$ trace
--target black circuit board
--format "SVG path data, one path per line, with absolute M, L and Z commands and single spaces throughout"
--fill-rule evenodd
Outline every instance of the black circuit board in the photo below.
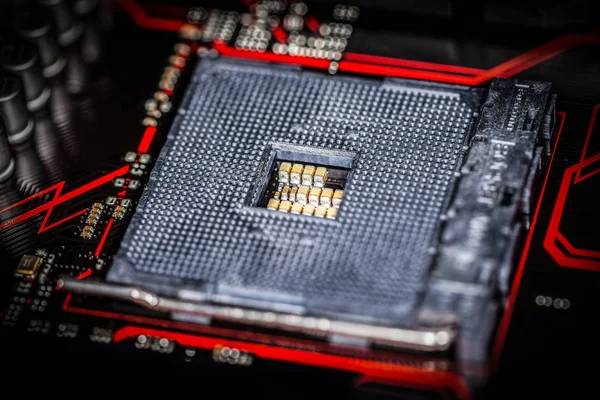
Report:
M 209 328 L 190 323 L 173 322 L 168 315 L 149 311 L 132 304 L 67 293 L 56 288 L 59 277 L 67 275 L 84 279 L 104 279 L 137 204 L 194 66 L 204 57 L 225 56 L 265 60 L 292 63 L 333 73 L 428 79 L 470 85 L 484 85 L 494 74 L 550 82 L 558 95 L 557 132 L 546 178 L 539 187 L 540 204 L 522 241 L 522 254 L 515 255 L 515 285 L 510 293 L 508 312 L 502 317 L 492 350 L 492 363 L 499 366 L 499 382 L 519 382 L 519 372 L 531 366 L 520 358 L 524 346 L 534 350 L 536 362 L 556 362 L 583 347 L 572 339 L 587 328 L 589 314 L 599 303 L 588 295 L 598 288 L 600 265 L 597 229 L 600 218 L 597 206 L 599 136 L 596 118 L 600 102 L 598 31 L 533 33 L 519 42 L 499 41 L 494 33 L 482 33 L 476 41 L 445 36 L 435 30 L 424 32 L 408 24 L 412 37 L 379 14 L 374 14 L 387 31 L 374 30 L 373 11 L 327 6 L 291 10 L 281 2 L 265 2 L 268 25 L 244 21 L 257 7 L 234 3 L 230 8 L 141 6 L 133 1 L 124 1 L 108 10 L 111 24 L 102 25 L 103 18 L 86 18 L 85 29 L 98 33 L 103 57 L 87 62 L 81 50 L 92 44 L 83 41 L 66 51 L 85 68 L 85 80 L 67 71 L 47 82 L 54 90 L 48 106 L 34 114 L 37 128 L 32 141 L 14 149 L 17 168 L 15 178 L 2 186 L 0 194 L 0 324 L 3 352 L 17 343 L 43 355 L 62 349 L 107 349 L 118 353 L 137 351 L 140 363 L 171 359 L 184 371 L 190 363 L 201 368 L 219 368 L 220 364 L 250 367 L 267 375 L 276 368 L 309 374 L 315 382 L 339 379 L 338 388 L 354 387 L 356 393 L 381 391 L 377 378 L 355 385 L 360 373 L 342 368 L 322 370 L 325 365 L 300 366 L 274 358 L 238 345 L 245 342 L 351 358 L 375 360 L 403 368 L 440 371 L 452 375 L 449 382 L 469 382 L 467 392 L 452 384 L 448 390 L 459 398 L 481 389 L 488 378 L 488 366 L 461 367 L 440 359 L 388 351 L 366 354 L 355 349 L 310 342 L 296 335 L 272 337 L 258 329 L 220 340 L 222 331 L 232 335 L 240 327 L 224 324 Z M 341 169 L 331 184 L 343 190 L 348 171 Z M 264 207 L 277 184 L 273 179 L 261 203 Z M 420 393 L 422 386 L 408 384 L 402 393 Z M 447 47 L 463 45 L 459 60 Z M 289 25 L 302 24 L 290 40 Z M 527 52 L 542 45 L 540 57 Z M 505 60 L 514 60 L 510 67 L 502 67 Z M 199 340 L 190 337 L 207 337 L 202 347 Z M 329 43 L 314 42 L 331 36 Z M 270 35 L 255 34 L 261 28 Z

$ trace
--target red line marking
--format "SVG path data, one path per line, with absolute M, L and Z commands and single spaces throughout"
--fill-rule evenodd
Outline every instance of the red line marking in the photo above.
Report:
M 545 249 L 552 257 L 559 266 L 592 271 L 600 271 L 600 261 L 583 259 L 565 254 L 556 244 L 556 240 L 561 240 L 561 244 L 572 254 L 576 254 L 576 252 L 585 252 L 587 256 L 589 250 L 585 250 L 577 249 L 571 245 L 566 243 L 560 239 L 560 224 L 569 189 L 571 185 L 571 181 L 578 170 L 591 161 L 600 161 L 600 153 L 598 155 L 587 159 L 582 163 L 580 163 L 566 169 L 563 178 L 551 217 L 544 241 L 543 245 Z
M 37 198 L 42 196 L 54 190 L 58 191 L 59 193 L 62 189 L 65 183 L 66 182 L 62 181 L 58 183 L 47 188 L 16 203 L 10 206 L 0 210 L 0 214 L 1 214 L 22 205 L 32 201 Z
M 259 340 L 271 342 L 275 339 L 292 340 L 296 343 L 303 344 L 313 349 L 319 349 L 319 344 L 312 342 L 295 339 L 274 337 L 269 335 L 225 329 L 173 321 L 125 314 L 113 312 L 74 307 L 69 304 L 72 299 L 72 293 L 68 292 L 62 307 L 62 311 L 73 313 L 97 317 L 150 325 L 159 326 L 165 328 L 182 329 L 207 334 L 234 337 L 242 340 L 246 339 Z
M 396 67 L 389 65 L 379 65 L 350 61 L 352 58 L 356 59 L 356 55 L 351 55 L 348 60 L 339 61 L 339 71 L 374 75 L 400 77 L 474 86 L 481 84 L 495 77 L 509 77 L 521 72 L 581 44 L 599 42 L 590 40 L 593 36 L 589 34 L 567 34 L 511 59 L 488 70 L 479 70 L 440 64 L 426 63 L 420 65 L 425 69 L 435 69 L 432 71 L 415 69 L 422 62 L 411 63 L 407 60 L 394 61 L 394 64 L 403 64 L 414 69 Z M 270 52 L 260 53 L 234 49 L 221 42 L 215 42 L 214 47 L 224 55 L 229 56 L 293 64 L 316 68 L 327 69 L 330 61 L 298 56 L 276 55 Z M 457 75 L 459 71 L 464 72 L 469 71 L 469 75 L 475 73 L 474 77 Z
M 242 340 L 249 340 L 249 339 L 268 342 L 273 342 L 273 340 L 281 339 L 287 341 L 292 341 L 313 349 L 319 349 L 319 344 L 317 343 L 288 338 L 280 338 L 264 334 L 258 334 L 251 332 L 238 331 L 194 324 L 178 322 L 169 320 L 145 317 L 98 310 L 89 309 L 71 306 L 70 303 L 72 299 L 72 293 L 69 291 L 62 306 L 62 311 L 73 313 L 102 318 L 125 321 L 134 323 L 158 326 L 164 328 L 188 330 L 204 334 L 233 337 Z
M 528 257 L 539 214 L 544 197 L 548 180 L 565 122 L 566 118 L 566 113 L 562 112 L 557 112 L 562 118 L 557 135 L 555 144 L 541 190 L 530 228 L 524 246 L 523 252 L 518 265 L 508 298 L 506 302 L 505 309 L 497 331 L 496 338 L 493 346 L 491 359 L 493 368 L 498 366 L 509 329 L 520 286 L 522 280 L 526 262 Z
M 154 4 L 150 3 L 143 5 L 144 10 L 148 11 L 148 12 L 164 16 L 169 15 L 167 16 L 178 18 L 187 18 L 188 8 L 183 6 L 164 4 Z
M 473 77 L 468 77 L 446 74 L 438 72 L 413 70 L 409 69 L 358 63 L 347 61 L 341 61 L 339 64 L 339 71 L 352 72 L 366 74 L 392 76 L 432 80 L 449 83 L 462 84 L 472 84 Z M 302 56 L 296 56 L 276 54 L 269 52 L 261 53 L 232 48 L 223 42 L 217 41 L 213 47 L 225 56 L 291 64 L 299 65 L 314 68 L 327 69 L 331 63 L 328 60 L 318 59 Z
M 117 192 L 117 196 L 121 197 L 125 196 L 127 192 L 125 191 L 127 190 L 124 190 L 120 191 L 118 194 Z
M 40 233 L 44 230 L 49 219 L 51 213 L 49 212 L 47 212 L 45 217 L 38 232 L 39 233 Z M 54 195 L 53 201 L 55 201 L 59 195 L 60 194 L 60 190 L 57 190 Z M 64 180 L 63 182 L 63 188 L 64 186 Z M 62 190 L 62 187 L 61 188 Z
M 13 208 L 31 201 L 40 196 L 40 193 L 47 193 L 53 190 L 57 190 L 53 199 L 37 207 L 18 216 L 8 220 L 0 224 L 0 231 L 4 230 L 12 226 L 29 219 L 46 211 L 47 213 L 38 233 L 44 232 L 52 227 L 58 226 L 59 223 L 55 223 L 49 226 L 46 225 L 50 215 L 55 207 L 98 187 L 112 180 L 116 177 L 126 174 L 129 170 L 129 166 L 124 166 L 97 179 L 71 191 L 65 194 L 60 194 L 66 182 L 62 181 L 39 193 L 33 195 L 17 203 L 0 211 L 0 214 Z M 62 223 L 84 213 L 80 211 L 58 222 Z
M 509 77 L 532 67 L 578 45 L 585 43 L 589 40 L 590 35 L 572 34 L 566 34 L 550 41 L 496 66 L 476 77 L 475 84 L 480 84 L 494 77 Z
M 558 230 L 562 213 L 570 184 L 570 179 L 574 171 L 574 167 L 569 167 L 565 172 L 557 197 L 555 201 L 555 210 L 560 210 L 560 212 L 553 212 L 547 229 L 547 233 L 545 241 L 545 247 L 549 239 L 553 242 L 556 235 L 555 234 Z
M 133 20 L 139 27 L 147 29 L 152 29 L 168 31 L 177 32 L 185 25 L 185 22 L 177 20 L 149 17 L 144 8 L 136 2 L 132 0 L 119 0 L 120 6 L 131 16 Z
M 55 205 L 58 205 L 77 197 L 84 193 L 96 188 L 106 183 L 111 181 L 115 178 L 126 174 L 129 170 L 129 166 L 123 166 L 116 170 L 103 176 L 76 189 L 66 194 L 61 196 L 56 200 Z
M 385 65 L 402 67 L 415 69 L 445 72 L 466 75 L 477 75 L 486 71 L 482 69 L 459 66 L 427 62 L 411 60 L 379 56 L 346 52 L 348 53 L 344 53 L 344 60 L 351 61 Z
M 586 180 L 599 173 L 600 173 L 600 168 L 599 168 L 579 176 L 579 178 L 576 177 L 573 183 L 576 184 L 582 181 Z M 579 171 L 576 172 L 581 172 L 583 169 L 583 167 L 577 170 Z
M 88 269 L 77 276 L 76 280 L 81 280 L 85 279 L 91 275 L 92 273 L 92 269 L 88 268 Z
M 150 126 L 145 128 L 145 130 L 141 141 L 138 147 L 138 151 L 142 153 L 143 153 L 147 152 L 154 138 L 157 128 L 155 127 Z
M 110 181 L 116 177 L 124 175 L 129 171 L 129 166 L 124 166 L 116 170 L 65 194 L 60 195 L 65 185 L 65 181 L 59 182 L 41 191 L 0 210 L 0 215 L 5 212 L 25 204 L 29 203 L 38 198 L 53 191 L 55 192 L 53 199 L 18 216 L 10 219 L 0 224 L 0 231 L 2 231 L 42 213 L 47 212 L 38 232 L 39 233 L 44 232 L 83 214 L 85 210 L 80 211 L 70 216 L 49 225 L 47 224 L 54 207 L 90 191 Z M 143 8 L 133 0 L 119 0 L 119 2 L 126 12 L 131 15 L 137 25 L 151 24 L 155 28 L 154 22 L 158 21 L 162 24 L 157 29 L 173 30 L 177 24 L 177 31 L 183 23 L 178 21 L 161 20 L 148 17 L 145 13 Z M 145 131 L 138 148 L 139 152 L 146 152 L 149 148 L 154 138 L 156 131 L 156 127 L 148 127 Z M 173 91 L 170 91 L 166 94 L 171 95 Z
M 600 161 L 600 153 L 598 153 L 593 156 L 585 158 L 584 160 L 578 163 L 571 167 L 577 167 L 573 169 L 583 169 L 588 167 Z
M 67 222 L 68 221 L 86 213 L 87 209 L 84 209 L 74 214 L 55 222 L 54 223 L 46 226 L 44 222 L 37 233 L 41 233 L 54 228 L 58 226 Z M 46 219 L 52 213 L 48 212 L 46 218 Z
M 97 257 L 99 257 L 101 253 L 103 247 L 105 243 L 108 236 L 110 230 L 114 222 L 114 218 L 110 218 L 110 219 L 107 224 L 106 228 L 96 250 L 95 255 Z
M 467 85 L 474 85 L 474 77 L 463 76 L 433 71 L 426 71 L 382 65 L 360 63 L 349 61 L 339 61 L 339 71 L 375 75 L 397 77 L 424 80 L 430 80 L 440 82 Z
M 250 59 L 255 59 L 265 61 L 276 62 L 299 65 L 309 67 L 325 69 L 329 68 L 329 60 L 318 59 L 302 56 L 295 56 L 279 54 L 275 54 L 271 52 L 260 53 L 242 50 L 233 48 L 221 41 L 216 41 L 213 45 L 213 47 L 225 56 Z
M 320 34 L 320 24 L 318 20 L 315 17 L 311 16 L 306 16 L 305 18 L 305 22 L 307 26 L 312 32 L 316 34 Z
M 397 59 L 385 59 L 385 63 L 390 65 L 375 65 L 367 63 L 358 63 L 351 60 L 365 57 L 377 60 L 377 56 L 361 55 L 349 53 L 346 61 L 340 62 L 339 70 L 342 71 L 375 75 L 401 77 L 475 86 L 485 82 L 495 77 L 509 77 L 524 71 L 572 48 L 581 44 L 600 44 L 599 38 L 595 36 L 600 31 L 600 27 L 588 34 L 567 34 L 559 37 L 496 66 L 488 70 L 482 70 L 466 67 Z M 329 65 L 328 61 L 296 56 L 274 55 L 268 52 L 258 53 L 234 49 L 226 49 L 224 44 L 219 45 L 215 43 L 215 47 L 225 55 L 300 65 L 309 67 L 326 69 Z M 179 30 L 184 22 L 149 17 L 142 6 L 131 0 L 120 0 L 120 3 L 138 26 L 148 29 Z M 319 22 L 311 15 L 305 18 L 306 25 L 317 34 L 320 27 Z M 402 65 L 407 68 L 392 69 L 391 65 Z M 254 2 L 247 0 L 242 0 L 249 8 Z M 474 75 L 466 77 L 458 77 L 452 74 Z M 432 70 L 438 73 L 433 73 L 426 70 Z M 417 67 L 424 71 L 416 71 Z
M 248 341 L 249 340 L 260 342 L 266 345 L 302 348 L 307 350 L 324 352 L 331 351 L 331 346 L 327 344 L 306 340 L 245 331 L 234 330 L 168 320 L 131 315 L 112 312 L 70 306 L 73 294 L 69 291 L 62 306 L 62 311 L 73 313 L 102 318 L 126 321 L 132 323 L 151 325 L 169 329 L 178 329 L 207 335 L 211 335 L 233 339 Z M 357 357 L 366 357 L 366 356 L 390 359 L 390 353 L 357 348 L 353 350 Z M 408 356 L 403 354 L 400 359 L 414 363 L 434 361 L 435 360 L 414 356 Z M 482 374 L 481 370 L 478 374 Z
M 595 125 L 598 112 L 600 109 L 600 104 L 596 104 L 594 107 L 585 140 L 580 158 L 580 162 L 584 161 L 587 155 L 587 151 L 593 132 Z M 578 178 L 580 178 L 580 174 L 578 170 Z
M 586 250 L 577 248 L 571 244 L 566 237 L 564 237 L 562 233 L 558 232 L 556 234 L 556 238 L 566 249 L 571 254 L 583 257 L 600 259 L 600 251 Z
M 274 38 L 275 36 L 276 40 L 282 43 L 287 43 L 288 39 L 288 36 L 284 30 L 279 26 L 278 26 L 272 31 Z
M 460 376 L 446 371 L 428 370 L 416 367 L 348 357 L 286 348 L 277 348 L 265 345 L 231 340 L 219 338 L 205 337 L 182 333 L 132 326 L 127 326 L 115 332 L 113 339 L 115 344 L 142 334 L 176 341 L 180 345 L 210 350 L 219 345 L 233 347 L 253 354 L 261 358 L 294 363 L 298 364 L 342 370 L 383 379 L 390 379 L 396 381 L 406 381 L 430 387 L 445 387 L 450 389 L 461 399 L 471 399 L 471 393 L 467 382 Z
M 579 162 L 565 170 L 546 233 L 543 244 L 544 248 L 552 257 L 559 266 L 592 271 L 600 271 L 600 252 L 592 250 L 582 249 L 577 248 L 571 244 L 569 240 L 560 232 L 560 225 L 570 187 L 592 177 L 600 172 L 600 167 L 582 175 L 581 172 L 586 168 L 600 162 L 600 153 L 590 157 L 587 154 L 589 144 L 595 127 L 597 115 L 600 108 L 600 104 L 596 104 L 593 110 Z M 556 244 L 557 242 L 561 244 L 568 254 Z

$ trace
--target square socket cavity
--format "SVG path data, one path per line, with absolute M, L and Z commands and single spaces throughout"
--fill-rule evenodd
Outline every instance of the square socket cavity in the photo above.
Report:
M 419 82 L 335 76 L 278 65 L 221 58 L 202 59 L 193 77 L 176 118 L 109 273 L 109 281 L 135 285 L 168 296 L 193 293 L 231 304 L 307 313 L 311 315 L 333 315 L 396 323 L 410 321 L 428 278 L 433 255 L 430 251 L 440 236 L 441 216 L 450 197 L 479 102 L 479 93 L 463 87 L 451 87 Z M 320 187 L 319 206 L 324 188 L 332 188 L 331 210 L 336 190 L 344 190 L 336 220 L 298 215 L 266 210 L 279 185 L 280 174 L 290 185 Z M 327 178 L 319 171 L 324 166 Z
M 321 218 L 336 219 L 351 172 L 351 167 L 356 154 L 351 152 L 321 149 L 281 144 L 274 146 L 264 182 L 258 187 L 261 192 L 257 206 L 269 210 L 300 215 L 313 216 Z

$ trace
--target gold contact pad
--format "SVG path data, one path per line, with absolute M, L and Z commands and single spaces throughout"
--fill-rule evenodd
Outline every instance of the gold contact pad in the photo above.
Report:
M 281 162 L 277 170 L 277 191 L 273 193 L 266 206 L 270 210 L 299 215 L 308 215 L 323 218 L 335 219 L 343 197 L 344 190 L 326 187 L 327 183 L 328 171 L 326 167 L 317 167 L 313 165 L 304 165 L 299 163 Z

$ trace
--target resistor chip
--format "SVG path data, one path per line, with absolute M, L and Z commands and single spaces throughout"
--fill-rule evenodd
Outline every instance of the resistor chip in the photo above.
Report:
M 122 206 L 117 206 L 112 214 L 113 218 L 120 220 L 121 219 L 125 216 L 126 210 L 126 208 Z
M 300 186 L 297 191 L 296 196 L 296 201 L 304 205 L 308 204 L 308 199 L 310 188 L 307 186 Z
M 290 172 L 292 168 L 292 167 L 291 163 L 286 162 L 282 162 L 279 167 L 278 180 L 281 183 L 288 183 L 290 179 Z
M 81 234 L 81 236 L 85 239 L 90 239 L 93 237 L 94 229 L 92 226 L 85 226 L 82 231 Z
M 337 190 L 336 189 L 333 195 L 332 202 L 333 207 L 334 207 L 338 208 L 340 205 L 342 200 L 343 194 L 344 191 L 340 189 Z
M 328 209 L 324 206 L 319 206 L 315 208 L 314 212 L 314 216 L 318 217 L 323 218 L 326 216 L 327 212 Z
M 286 187 L 288 186 L 282 188 L 280 198 L 281 201 L 289 201 L 289 199 L 290 187 Z
M 321 188 L 315 187 L 314 187 L 310 189 L 308 198 L 308 202 L 316 207 L 317 206 L 319 205 L 319 201 L 321 193 Z
M 333 207 L 328 209 L 326 214 L 326 218 L 331 219 L 335 219 L 337 215 L 338 209 Z
M 95 225 L 98 221 L 100 216 L 100 213 L 98 212 L 92 211 L 88 216 L 85 222 L 91 225 Z
M 302 173 L 302 185 L 308 186 L 312 186 L 313 184 L 313 178 L 316 170 L 315 166 L 310 165 L 306 165 Z
M 333 189 L 329 188 L 325 188 L 321 190 L 320 200 L 320 204 L 328 208 L 331 207 L 331 203 L 333 195 Z
M 270 199 L 267 205 L 267 209 L 275 211 L 278 210 L 280 202 L 278 199 L 274 198 L 271 198 L 273 199 Z
M 293 164 L 290 174 L 290 184 L 293 185 L 300 185 L 301 181 L 301 177 L 304 167 L 302 164 Z
M 266 209 L 275 210 L 286 213 L 308 215 L 333 219 L 337 216 L 337 209 L 341 203 L 343 195 L 343 189 L 344 175 L 336 174 L 335 170 L 324 166 L 306 165 L 292 161 L 278 161 L 275 168 L 275 183 L 269 178 L 273 185 L 268 188 L 266 197 L 264 201 L 268 199 Z M 335 176 L 334 185 L 341 189 L 335 189 L 326 184 L 329 171 Z M 332 212 L 327 210 L 335 208 Z
M 316 187 L 323 187 L 325 184 L 327 180 L 327 169 L 324 167 L 318 167 L 315 172 L 313 185 Z
M 299 214 L 302 212 L 304 207 L 303 204 L 296 202 L 294 203 L 293 203 L 291 208 L 290 213 L 295 214 Z
M 294 202 L 298 201 L 297 200 L 297 196 L 298 188 L 296 187 L 292 187 L 289 193 L 289 201 Z
M 286 213 L 290 211 L 292 207 L 292 203 L 289 201 L 281 201 L 279 205 L 278 211 L 284 212 Z
M 306 204 L 308 205 L 304 205 L 302 212 L 303 216 L 304 215 L 312 216 L 314 213 L 316 207 L 315 206 L 311 204 Z

